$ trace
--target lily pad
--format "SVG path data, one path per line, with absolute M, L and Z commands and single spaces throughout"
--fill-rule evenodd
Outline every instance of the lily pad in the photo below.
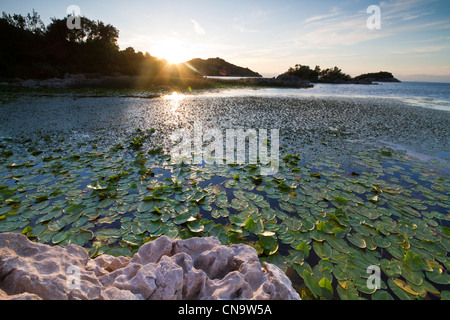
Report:
M 377 246 L 383 248 L 388 248 L 391 244 L 391 242 L 386 238 L 380 235 L 376 235 L 372 237 L 372 242 Z
M 194 233 L 201 233 L 204 229 L 205 228 L 201 221 L 199 220 L 194 220 L 196 221 L 189 222 L 188 225 L 189 230 Z
M 259 236 L 259 238 L 258 242 L 261 247 L 268 255 L 272 255 L 276 253 L 279 247 L 277 240 L 274 238 L 273 237 Z
M 366 242 L 357 234 L 348 234 L 346 237 L 348 241 L 357 247 L 362 249 L 366 248 Z
M 401 268 L 399 264 L 394 261 L 391 261 L 384 259 L 382 260 L 381 261 L 381 267 L 383 271 L 388 277 L 392 277 L 397 278 L 401 275 Z

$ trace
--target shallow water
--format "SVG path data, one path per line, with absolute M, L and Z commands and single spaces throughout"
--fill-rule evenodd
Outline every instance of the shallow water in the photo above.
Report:
M 450 111 L 450 83 L 444 83 L 406 82 L 401 83 L 381 83 L 374 85 L 351 85 L 315 84 L 314 88 L 306 89 L 295 89 L 275 88 L 259 89 L 255 90 L 241 89 L 226 90 L 214 93 L 208 93 L 205 95 L 216 97 L 232 97 L 243 96 L 266 97 L 312 97 L 319 98 L 323 97 L 334 98 L 387 98 L 404 102 L 411 106 L 415 106 L 446 111 Z
M 45 97 L 23 97 L 14 102 L 1 106 L 0 121 L 0 136 L 9 137 L 23 136 L 27 137 L 48 135 L 80 141 L 97 138 L 99 145 L 122 139 L 138 128 L 145 129 L 155 128 L 158 134 L 150 141 L 154 146 L 164 146 L 166 150 L 170 150 L 172 142 L 170 136 L 175 130 L 184 129 L 193 133 L 194 125 L 200 125 L 204 134 L 210 129 L 218 129 L 224 131 L 228 129 L 278 129 L 280 133 L 280 147 L 284 151 L 310 157 L 333 153 L 338 157 L 371 146 L 379 146 L 384 141 L 399 148 L 427 156 L 445 159 L 444 155 L 450 151 L 450 113 L 410 105 L 396 99 L 384 98 L 309 97 L 301 96 L 290 97 L 287 90 L 282 96 L 276 97 L 271 95 L 265 96 L 266 90 L 247 91 L 242 97 L 239 90 L 216 93 L 206 93 L 198 95 L 171 95 L 155 99 L 121 98 L 57 97 L 53 98 Z
M 315 97 L 275 97 L 245 96 L 223 97 L 208 93 L 204 95 L 171 95 L 158 99 L 66 97 L 22 97 L 15 102 L 3 105 L 0 115 L 0 135 L 12 138 L 0 140 L 0 232 L 22 232 L 39 242 L 63 245 L 72 243 L 84 246 L 92 254 L 132 255 L 142 244 L 163 234 L 173 237 L 216 236 L 224 243 L 249 243 L 259 251 L 261 259 L 283 266 L 300 291 L 305 290 L 304 271 L 311 272 L 318 280 L 329 277 L 336 299 L 351 293 L 353 298 L 373 298 L 365 286 L 367 265 L 389 260 L 408 271 L 402 279 L 413 285 L 426 277 L 436 288 L 435 296 L 447 290 L 449 234 L 449 198 L 448 161 L 442 155 L 449 151 L 448 141 L 450 126 L 448 112 L 415 107 L 394 99 Z M 247 164 L 235 166 L 171 165 L 168 157 L 157 152 L 155 157 L 146 151 L 162 145 L 168 153 L 173 145 L 168 135 L 181 128 L 193 134 L 199 122 L 203 132 L 216 128 L 223 132 L 227 129 L 280 129 L 280 172 L 273 176 L 262 177 L 256 167 Z M 431 261 L 433 268 L 411 271 L 404 256 L 409 251 Z M 397 298 L 415 298 L 398 291 L 399 287 L 383 274 L 383 284 L 388 294 Z M 422 288 L 414 287 L 424 299 L 428 295 Z M 143 145 L 135 147 L 133 137 Z M 387 151 L 388 147 L 406 152 Z

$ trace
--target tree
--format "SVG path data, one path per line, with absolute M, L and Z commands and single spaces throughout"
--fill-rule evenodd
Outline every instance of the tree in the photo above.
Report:
M 29 31 L 35 34 L 42 35 L 45 31 L 45 25 L 42 21 L 39 14 L 33 9 L 32 14 L 28 13 L 25 17 L 19 14 L 9 15 L 2 11 L 2 18 L 10 25 L 19 29 Z
M 343 73 L 341 69 L 335 66 L 334 68 L 328 68 L 324 70 L 323 69 L 320 73 L 319 81 L 327 83 L 331 83 L 339 81 L 347 81 L 351 80 L 351 76 L 347 74 Z
M 295 68 L 290 67 L 286 74 L 287 74 L 296 76 L 304 80 L 308 80 L 312 82 L 317 82 L 318 80 L 319 75 L 320 71 L 320 67 L 318 66 L 313 70 L 308 66 L 297 64 L 296 63 Z
M 71 29 L 67 27 L 67 20 L 71 15 L 61 19 L 53 18 L 48 26 L 44 25 L 38 13 L 34 9 L 32 13 L 25 16 L 18 14 L 9 15 L 4 12 L 0 17 L 0 76 L 10 78 L 42 78 L 61 77 L 68 73 L 91 73 L 99 75 L 105 75 L 119 72 L 127 75 L 170 76 L 176 76 L 180 74 L 178 68 L 168 66 L 167 62 L 154 57 L 147 53 L 137 52 L 131 47 L 121 51 L 117 43 L 120 32 L 112 25 L 82 17 L 80 22 L 81 28 Z

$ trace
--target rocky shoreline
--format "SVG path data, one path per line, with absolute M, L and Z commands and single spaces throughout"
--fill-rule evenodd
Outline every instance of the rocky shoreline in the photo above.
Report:
M 63 79 L 57 78 L 47 79 L 43 80 L 25 79 L 16 78 L 13 83 L 1 83 L 0 85 L 11 85 L 20 86 L 26 88 L 71 88 L 75 87 L 92 88 L 96 88 L 110 85 L 112 83 L 123 84 L 139 82 L 139 77 L 122 75 L 105 76 L 94 78 L 88 78 L 82 74 L 66 74 Z M 311 88 L 315 86 L 308 81 L 297 77 L 283 74 L 275 78 L 248 78 L 232 80 L 226 80 L 230 82 L 236 82 L 243 85 L 277 87 L 300 88 Z M 165 85 L 153 86 L 157 89 L 175 89 Z
M 46 245 L 30 241 L 23 234 L 3 233 L 0 236 L 0 300 L 183 300 L 300 300 L 300 297 L 285 274 L 275 265 L 260 262 L 256 251 L 248 245 L 223 246 L 217 238 L 192 238 L 185 240 L 174 240 L 164 236 L 143 245 L 133 257 L 115 257 L 108 255 L 101 255 L 94 259 L 90 259 L 85 249 L 75 245 L 64 247 Z

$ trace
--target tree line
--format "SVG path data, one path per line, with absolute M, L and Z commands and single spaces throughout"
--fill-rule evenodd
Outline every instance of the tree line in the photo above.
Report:
M 3 11 L 0 22 L 0 76 L 6 78 L 27 78 L 40 79 L 56 77 L 62 77 L 67 73 L 79 73 L 97 75 L 110 75 L 119 73 L 125 75 L 171 75 L 176 72 L 176 68 L 170 68 L 165 60 L 154 57 L 147 53 L 137 52 L 131 47 L 121 50 L 118 45 L 119 30 L 109 24 L 81 17 L 81 29 L 70 30 L 67 26 L 67 17 L 62 19 L 52 18 L 50 24 L 46 26 L 42 21 L 39 14 L 34 11 L 24 16 L 20 14 L 7 14 Z

